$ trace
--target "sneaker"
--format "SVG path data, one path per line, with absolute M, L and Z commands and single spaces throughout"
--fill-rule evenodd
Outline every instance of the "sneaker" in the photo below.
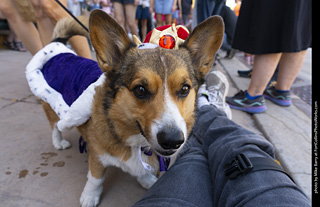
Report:
M 275 90 L 277 89 L 273 86 L 271 87 L 266 89 L 264 93 L 264 97 L 269 100 L 280 106 L 290 106 L 292 104 L 291 99 L 290 91 L 283 91 Z
M 228 81 L 226 77 L 222 72 L 218 71 L 210 71 L 206 77 L 206 85 L 207 95 L 209 102 L 210 105 L 214 105 L 215 106 L 219 109 L 225 112 L 228 118 L 231 120 L 232 116 L 230 108 L 226 102 L 226 96 L 229 90 L 229 85 Z
M 242 91 L 241 89 L 241 91 L 232 97 L 228 97 L 226 98 L 226 102 L 228 103 L 231 108 L 243 111 L 250 113 L 260 113 L 266 111 L 267 107 L 266 108 L 265 100 L 263 96 L 261 96 L 257 98 L 252 100 L 248 99 L 246 95 L 246 91 Z

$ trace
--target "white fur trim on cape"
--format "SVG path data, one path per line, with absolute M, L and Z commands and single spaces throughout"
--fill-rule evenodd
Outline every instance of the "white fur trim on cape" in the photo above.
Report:
M 90 118 L 91 114 L 92 107 L 93 97 L 95 93 L 95 88 L 103 83 L 106 75 L 102 74 L 97 81 L 91 84 L 78 98 L 74 103 L 70 106 L 65 102 L 61 94 L 49 86 L 46 81 L 41 71 L 46 62 L 56 55 L 63 53 L 70 53 L 75 54 L 74 52 L 61 43 L 54 42 L 47 45 L 34 56 L 29 63 L 26 68 L 26 77 L 30 88 L 34 95 L 38 97 L 44 101 L 50 104 L 51 108 L 56 112 L 60 119 L 57 125 L 58 129 L 61 131 L 80 125 L 84 123 Z

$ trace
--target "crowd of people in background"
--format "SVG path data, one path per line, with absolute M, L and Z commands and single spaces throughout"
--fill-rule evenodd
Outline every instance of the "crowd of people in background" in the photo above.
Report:
M 259 109 L 253 105 L 257 103 L 264 106 L 264 96 L 283 106 L 291 105 L 290 94 L 290 87 L 300 69 L 306 53 L 306 49 L 312 45 L 311 28 L 311 15 L 303 10 L 311 10 L 311 2 L 303 3 L 299 0 L 294 5 L 291 1 L 277 2 L 269 2 L 263 7 L 259 4 L 255 4 L 250 0 L 201 0 L 59 0 L 73 15 L 86 15 L 94 9 L 101 9 L 113 17 L 125 30 L 130 35 L 135 35 L 143 41 L 147 33 L 156 27 L 173 24 L 186 26 L 190 31 L 198 24 L 213 15 L 219 15 L 224 19 L 225 31 L 223 43 L 221 49 L 226 51 L 226 58 L 232 58 L 237 51 L 243 51 L 246 62 L 254 68 L 249 71 L 245 71 L 245 76 L 252 77 L 251 85 L 247 90 L 227 99 L 228 104 L 233 108 L 252 113 L 264 112 L 267 108 Z M 19 51 L 28 51 L 33 55 L 51 41 L 51 37 L 55 24 L 61 19 L 70 15 L 57 3 L 58 0 L 32 0 L 25 1 L 13 0 L 2 0 L 0 7 L 0 18 L 6 18 L 11 32 L 2 43 L 11 49 Z M 68 42 L 79 56 L 91 58 L 91 53 L 88 42 L 84 37 L 74 36 Z M 262 94 L 271 77 L 278 73 L 278 85 L 266 95 Z M 236 103 L 240 97 L 245 106 Z M 285 100 L 277 100 L 277 96 L 283 96 Z M 243 77 L 243 71 L 239 71 L 239 75 Z M 278 11 L 277 17 L 274 16 L 274 11 Z M 288 7 L 292 7 L 292 11 L 288 11 Z M 287 12 L 284 17 L 282 10 Z M 302 5 L 296 9 L 295 5 Z M 287 72 L 282 72 L 289 68 Z M 274 22 L 270 23 L 271 18 Z
M 241 0 L 215 0 L 216 8 L 220 8 L 221 3 L 226 7 L 221 10 L 217 9 L 206 14 L 206 13 L 193 17 L 193 12 L 196 0 L 58 0 L 67 7 L 70 12 L 75 16 L 83 15 L 88 16 L 91 11 L 95 9 L 101 9 L 116 19 L 119 24 L 126 30 L 129 35 L 135 35 L 143 41 L 147 33 L 156 27 L 169 24 L 184 25 L 191 31 L 195 26 L 206 18 L 212 15 L 221 15 L 226 22 L 231 22 L 226 25 L 226 31 L 224 43 L 221 48 L 227 51 L 227 57 L 233 57 L 231 45 L 236 22 L 240 10 Z M 10 0 L 3 0 L 0 6 L 0 21 L 6 19 L 10 32 L 6 39 L 1 42 L 10 49 L 20 51 L 29 51 L 33 54 L 49 42 L 55 24 L 59 19 L 69 15 L 57 4 L 55 0 L 30 0 L 26 1 Z M 199 2 L 197 10 L 207 10 L 207 5 Z M 32 13 L 25 14 L 22 8 L 27 7 Z M 87 45 L 80 49 L 74 48 L 75 50 L 84 51 L 89 47 Z M 25 16 L 36 16 L 26 20 Z M 24 35 L 27 31 L 35 35 Z M 71 40 L 71 45 L 74 45 L 76 40 Z M 82 56 L 90 57 L 88 52 Z M 252 63 L 254 59 L 247 59 Z M 211 1 L 202 1 L 206 3 Z
M 194 0 L 108 0 L 60 0 L 74 16 L 78 16 L 82 15 L 87 16 L 93 9 L 101 9 L 116 19 L 119 24 L 130 34 L 135 35 L 143 40 L 148 32 L 152 30 L 155 27 L 174 23 L 177 24 L 191 26 L 192 11 Z M 28 25 L 27 31 L 31 29 L 33 33 L 35 33 L 33 26 L 29 25 L 34 23 L 38 26 L 40 20 L 34 19 L 33 21 L 27 20 L 21 14 L 21 7 L 33 5 L 32 6 L 37 19 L 41 15 L 47 15 L 53 24 L 61 18 L 67 15 L 54 0 L 47 1 L 39 0 L 31 0 L 21 3 L 21 1 L 11 0 L 4 0 L 0 6 L 0 20 L 8 25 L 10 33 L 2 43 L 10 49 L 20 51 L 27 51 L 21 42 L 27 42 L 19 40 L 19 36 L 28 36 L 21 33 L 16 25 Z M 35 40 L 28 40 L 28 44 L 33 45 L 26 48 L 33 54 L 42 47 L 42 44 L 35 43 Z M 41 37 L 41 22 L 39 30 L 40 35 Z M 50 7 L 55 9 L 52 11 L 48 11 Z M 48 41 L 49 35 L 44 35 Z M 52 31 L 53 26 L 47 31 Z M 41 41 L 43 41 L 40 36 Z

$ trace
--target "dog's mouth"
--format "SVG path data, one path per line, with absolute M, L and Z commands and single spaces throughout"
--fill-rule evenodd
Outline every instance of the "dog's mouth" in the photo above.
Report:
M 167 157 L 171 156 L 177 152 L 177 150 L 166 150 L 158 149 L 154 149 L 157 154 L 161 156 Z
M 181 148 L 185 141 L 184 136 L 184 134 L 179 128 L 175 127 L 166 127 L 156 133 L 156 138 L 150 138 L 149 141 L 152 147 L 157 154 L 161 156 L 168 157 L 173 155 Z M 143 128 L 138 120 L 136 120 L 137 126 L 138 127 L 141 134 L 143 136 L 148 140 L 144 131 Z

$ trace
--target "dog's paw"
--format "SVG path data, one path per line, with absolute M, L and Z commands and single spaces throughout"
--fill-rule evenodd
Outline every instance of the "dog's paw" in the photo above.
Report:
M 57 140 L 53 141 L 53 145 L 57 150 L 61 150 L 70 148 L 71 147 L 71 143 L 64 139 L 60 139 L 62 140 Z
M 66 140 L 62 137 L 62 133 L 59 130 L 56 124 L 55 123 L 52 133 L 52 143 L 53 145 L 57 150 L 61 150 L 66 149 L 71 147 L 71 143 Z
M 81 207 L 94 207 L 98 205 L 99 203 L 100 194 L 99 196 L 86 194 L 87 193 L 82 193 L 80 200 Z
M 156 182 L 157 182 L 158 178 L 155 176 L 151 174 L 148 173 L 143 176 L 137 178 L 137 180 L 143 188 L 148 189 L 150 189 L 152 185 Z
M 81 195 L 80 199 L 80 203 L 82 207 L 93 207 L 98 205 L 99 203 L 100 197 L 103 190 L 103 186 L 102 184 L 104 180 L 104 177 L 99 179 L 95 178 L 92 176 L 90 170 L 88 173 L 88 179 Z

